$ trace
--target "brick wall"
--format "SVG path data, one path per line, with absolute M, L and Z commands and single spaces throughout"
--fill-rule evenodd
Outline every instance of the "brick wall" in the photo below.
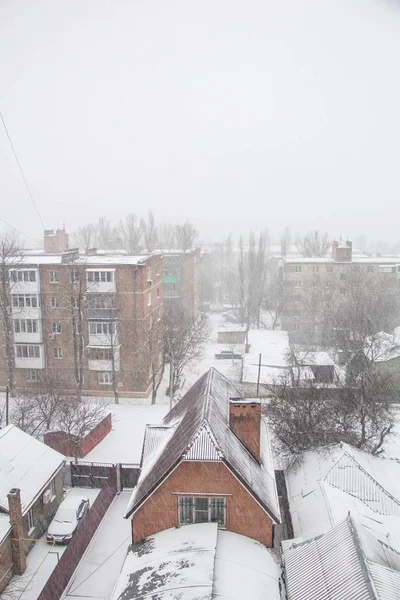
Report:
M 96 499 L 85 518 L 66 549 L 39 596 L 37 600 L 59 600 L 68 584 L 86 549 L 94 536 L 99 525 L 117 492 L 117 485 L 116 470 L 114 469 Z
M 102 420 L 98 425 L 83 438 L 79 444 L 78 455 L 81 458 L 85 457 L 96 445 L 102 441 L 111 430 L 112 426 L 112 417 L 110 412 Z M 43 439 L 44 443 L 66 456 L 74 456 L 74 445 L 71 441 L 70 437 L 67 433 L 60 431 L 48 432 L 44 434 Z
M 273 531 L 272 520 L 222 462 L 195 462 L 185 461 L 180 464 L 154 493 L 146 501 L 133 516 L 132 525 L 132 531 L 134 543 L 165 529 L 178 526 L 178 493 L 205 494 L 219 494 L 226 497 L 226 529 L 233 532 L 250 537 L 270 547 L 273 541 Z
M 229 404 L 229 424 L 231 429 L 258 461 L 260 461 L 260 436 L 261 414 L 261 405 L 259 401 L 251 402 L 243 402 L 231 400 Z

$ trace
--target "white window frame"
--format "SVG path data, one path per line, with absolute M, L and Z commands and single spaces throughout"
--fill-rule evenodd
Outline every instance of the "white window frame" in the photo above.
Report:
M 26 380 L 30 382 L 40 382 L 40 373 L 38 370 L 34 369 L 29 369 L 27 372 Z M 34 374 L 35 374 L 33 377 L 31 376 Z
M 53 501 L 56 497 L 56 489 L 55 478 L 54 478 L 50 481 L 50 485 L 49 489 L 51 496 L 51 501 Z
M 313 273 L 319 273 L 319 265 L 313 265 Z
M 98 374 L 98 383 L 101 385 L 112 385 L 112 372 L 104 371 L 100 371 Z
M 186 496 L 180 495 L 178 498 L 178 519 L 179 525 L 209 522 L 217 522 L 219 527 L 224 528 L 226 527 L 226 498 L 223 496 Z M 218 520 L 212 519 L 213 502 L 221 502 L 222 504 L 223 518 L 221 524 Z M 207 501 L 207 508 L 203 509 L 196 508 L 196 504 L 197 500 Z M 201 520 L 196 518 L 197 513 L 208 513 L 207 520 Z M 184 513 L 192 513 L 190 519 L 185 518 Z M 188 506 L 191 502 L 192 506 Z
M 87 279 L 88 283 L 114 283 L 114 271 L 108 270 L 97 270 L 95 271 L 87 271 Z
M 61 360 L 62 358 L 62 348 L 60 347 L 54 347 L 53 350 L 53 358 L 57 360 Z
M 54 335 L 58 335 L 61 334 L 61 322 L 57 321 L 58 322 L 52 322 L 52 332 Z
M 16 357 L 21 359 L 40 358 L 40 345 L 28 344 L 16 344 Z
M 57 296 L 51 296 L 50 301 L 51 308 L 57 308 L 58 306 L 58 300 Z
M 52 269 L 49 273 L 49 281 L 51 284 L 58 283 L 58 272 L 53 270 Z
M 28 535 L 31 535 L 35 529 L 35 517 L 34 513 L 33 508 L 29 510 L 27 514 L 28 522 Z
M 150 292 L 149 291 L 148 296 L 147 306 L 151 306 L 152 304 L 152 293 Z
M 301 265 L 295 265 L 295 269 L 294 270 L 296 273 L 300 273 L 301 271 Z

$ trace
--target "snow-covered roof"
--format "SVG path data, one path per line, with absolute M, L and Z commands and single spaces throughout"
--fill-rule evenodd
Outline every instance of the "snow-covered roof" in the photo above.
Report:
M 79 258 L 73 263 L 82 266 L 89 265 L 97 266 L 110 265 L 137 265 L 142 264 L 150 257 L 147 255 L 140 255 L 136 256 L 116 254 L 106 254 L 87 255 L 81 254 Z M 54 265 L 69 264 L 71 263 L 63 263 L 62 259 L 63 255 L 61 254 L 46 254 L 42 254 L 28 255 L 24 255 L 18 260 L 18 264 L 14 268 L 20 268 L 24 266 L 49 265 Z
M 327 353 L 322 351 L 311 351 L 309 352 L 305 351 L 301 351 L 296 353 L 296 357 L 299 363 L 303 365 L 320 366 L 334 366 L 335 363 Z
M 127 598 L 138 600 L 145 596 L 165 600 L 210 600 L 214 598 L 229 600 L 242 600 L 246 597 L 256 600 L 280 600 L 281 572 L 279 562 L 272 550 L 253 540 L 234 533 L 219 530 L 216 523 L 205 523 L 184 526 L 163 531 L 152 536 L 132 547 L 127 556 L 111 600 L 120 600 Z
M 250 493 L 277 523 L 280 519 L 280 514 L 273 468 L 271 471 L 272 459 L 269 454 L 264 454 L 262 464 L 258 463 L 229 427 L 229 399 L 241 397 L 240 391 L 225 377 L 212 367 L 192 387 L 164 418 L 162 426 L 174 426 L 171 435 L 158 434 L 162 439 L 162 443 L 157 444 L 157 449 L 150 454 L 146 449 L 145 454 L 151 457 L 144 466 L 126 512 L 126 518 L 137 510 L 146 499 L 171 471 L 183 460 L 220 460 L 236 475 Z M 261 447 L 269 445 L 267 427 L 261 427 Z M 146 436 L 152 437 L 154 433 L 146 432 Z M 144 444 L 148 447 L 149 441 Z
M 303 453 L 300 464 L 290 467 L 286 473 L 286 478 L 289 503 L 295 537 L 306 539 L 326 532 L 345 518 L 349 511 L 357 514 L 358 519 L 372 525 L 373 521 L 379 524 L 380 532 L 378 536 L 382 539 L 392 530 L 400 542 L 400 464 L 396 461 L 374 456 L 343 443 L 339 445 Z
M 287 357 L 290 349 L 288 333 L 284 331 L 261 329 L 251 329 L 248 333 L 248 343 L 250 346 L 250 352 L 252 355 L 261 353 L 263 364 L 273 367 L 283 367 L 287 366 Z
M 400 263 L 400 257 L 353 257 L 351 261 L 337 261 L 330 257 L 289 257 L 284 259 L 284 263 L 295 264 L 303 263 L 316 264 L 349 264 L 353 263 L 360 264 L 368 264 L 389 265 L 389 264 L 394 266 Z
M 400 554 L 391 548 L 381 543 L 350 516 L 323 536 L 308 540 L 285 550 L 284 557 L 288 600 L 303 600 L 314 598 L 321 600 L 400 600 Z
M 230 323 L 225 323 L 224 325 L 218 328 L 218 333 L 223 333 L 228 332 L 226 333 L 235 332 L 239 332 L 241 333 L 246 332 L 246 326 L 242 326 L 238 324 Z
M 5 537 L 8 535 L 11 530 L 11 525 L 10 521 L 9 514 L 1 512 L 0 513 L 0 544 L 1 544 Z
M 262 385 L 274 385 L 286 383 L 291 385 L 293 376 L 295 380 L 314 380 L 314 375 L 312 369 L 308 366 L 295 367 L 285 366 L 270 366 L 268 363 L 268 358 L 264 358 L 263 353 L 261 356 L 261 364 L 259 355 L 251 354 L 245 354 L 243 357 L 243 366 L 242 381 L 245 383 L 252 383 L 254 384 L 258 382 Z
M 8 513 L 8 502 L 7 495 L 12 488 L 20 488 L 21 494 L 22 513 L 26 513 L 34 501 L 64 463 L 64 456 L 38 440 L 25 433 L 13 425 L 0 429 L 0 509 Z
M 373 362 L 385 362 L 400 357 L 400 340 L 391 334 L 382 331 L 374 335 L 366 337 L 363 350 L 366 357 Z

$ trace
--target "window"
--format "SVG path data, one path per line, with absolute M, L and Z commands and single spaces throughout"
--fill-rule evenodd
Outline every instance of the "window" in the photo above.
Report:
M 314 288 L 318 288 L 318 281 L 313 281 L 312 283 L 312 287 Z
M 157 299 L 161 298 L 160 297 L 160 289 L 161 288 L 157 287 Z
M 156 268 L 156 276 L 159 276 L 161 273 L 161 263 L 157 263 Z
M 103 348 L 89 348 L 88 351 L 88 360 L 112 360 L 112 351 L 111 349 Z
M 294 323 L 293 328 L 293 329 L 295 332 L 299 332 L 300 330 L 300 325 L 298 323 Z
M 300 288 L 301 286 L 301 280 L 296 280 L 294 283 L 294 287 L 296 288 Z
M 53 348 L 53 355 L 54 359 L 62 359 L 62 348 Z
M 72 308 L 77 309 L 79 308 L 79 298 L 77 297 L 73 297 L 71 302 Z
M 38 324 L 37 320 L 25 319 L 15 319 L 14 322 L 14 329 L 15 333 L 37 333 L 38 329 Z
M 327 265 L 326 269 L 328 273 L 333 273 L 333 265 Z
M 148 295 L 148 305 L 149 307 L 152 303 L 152 296 L 150 292 Z
M 52 325 L 52 330 L 53 334 L 61 334 L 61 323 L 59 322 L 53 322 Z
M 105 282 L 109 283 L 113 282 L 113 277 L 114 273 L 111 271 L 88 271 L 87 274 L 87 281 L 93 283 L 105 283 Z
M 52 481 L 51 479 L 50 486 L 49 490 L 50 492 L 52 501 L 56 496 L 56 490 L 55 479 L 53 479 Z
M 49 279 L 50 283 L 58 283 L 58 272 L 56 271 L 50 271 L 49 274 Z
M 94 309 L 110 309 L 115 308 L 115 299 L 113 294 L 106 295 L 102 294 L 95 295 L 95 294 L 91 295 L 90 300 L 90 304 L 89 308 Z
M 33 531 L 35 528 L 35 518 L 34 513 L 32 508 L 28 513 L 28 535 L 30 535 Z
M 12 270 L 10 273 L 10 277 L 12 282 L 36 282 L 36 271 L 30 270 Z
M 298 273 L 302 272 L 301 271 L 301 265 L 295 265 L 295 267 L 294 271 Z
M 115 334 L 116 332 L 116 323 L 108 322 L 90 322 L 89 325 L 89 333 L 93 335 L 104 334 L 109 334 L 107 335 Z
M 79 282 L 80 277 L 79 276 L 79 271 L 74 270 L 70 272 L 70 282 L 73 283 Z
M 314 265 L 313 268 L 313 273 L 318 273 L 319 271 L 319 265 Z
M 98 377 L 99 384 L 106 385 L 112 384 L 112 373 L 110 372 L 99 372 Z
M 176 283 L 164 283 L 163 286 L 165 292 L 169 292 L 174 291 L 174 293 L 177 289 L 177 287 Z
M 52 308 L 56 308 L 58 305 L 58 301 L 57 297 L 52 296 L 50 299 L 50 303 Z
M 25 345 L 20 344 L 16 345 L 16 354 L 17 358 L 27 359 L 28 358 L 40 358 L 40 347 L 37 345 Z
M 34 369 L 29 369 L 27 373 L 27 378 L 26 376 L 27 381 L 32 382 L 36 382 L 40 381 L 40 372 Z
M 18 294 L 12 294 L 12 303 L 13 307 L 23 308 L 26 307 L 30 308 L 31 307 L 36 307 L 40 306 L 40 301 L 38 295 L 24 294 L 16 295 Z
M 148 266 L 147 271 L 147 278 L 148 280 L 152 280 L 152 271 L 151 266 Z
M 221 527 L 225 527 L 226 521 L 226 499 L 219 497 L 192 497 L 178 496 L 179 518 L 179 525 L 196 523 L 215 522 Z

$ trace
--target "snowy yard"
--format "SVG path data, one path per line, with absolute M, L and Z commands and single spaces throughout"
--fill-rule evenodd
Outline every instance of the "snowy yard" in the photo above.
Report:
M 46 541 L 46 535 L 43 535 L 40 539 L 34 546 L 27 557 L 27 569 L 23 576 L 19 577 L 15 577 L 13 581 L 18 588 L 19 592 L 16 596 L 19 600 L 36 600 L 53 571 L 62 555 L 67 547 L 66 545 L 52 545 Z M 88 489 L 75 487 L 68 492 L 68 496 L 81 497 L 88 497 L 92 505 L 101 489 Z

